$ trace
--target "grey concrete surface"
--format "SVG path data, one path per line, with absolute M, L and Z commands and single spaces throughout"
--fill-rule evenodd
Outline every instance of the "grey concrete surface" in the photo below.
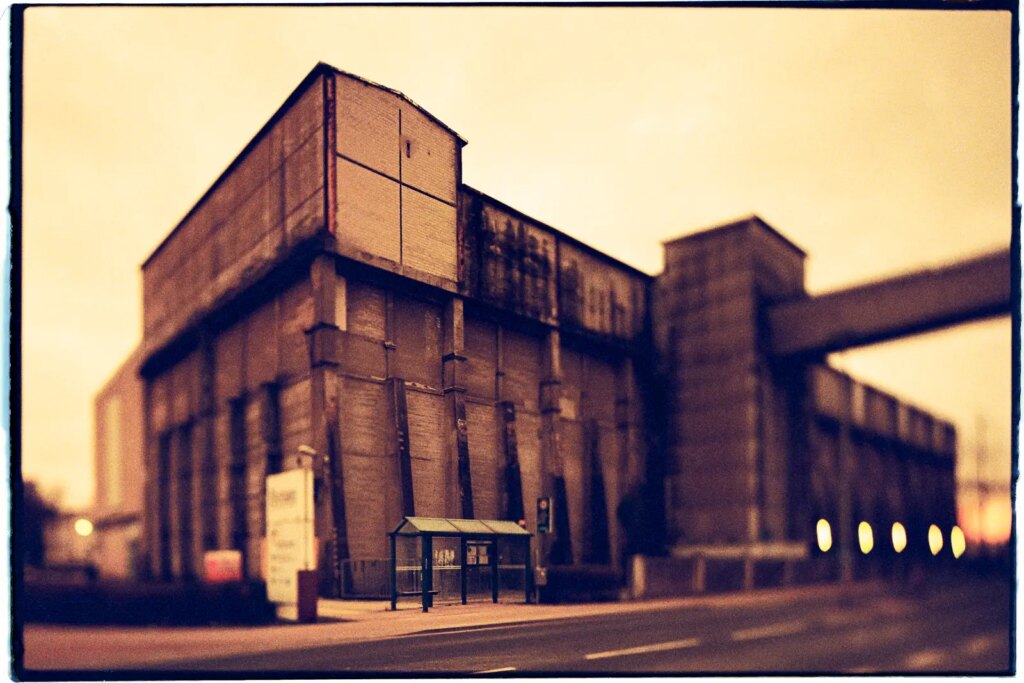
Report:
M 1010 609 L 1012 604 L 1009 582 L 990 579 L 935 582 L 910 591 L 878 583 L 774 590 L 723 596 L 576 606 L 480 605 L 441 607 L 426 615 L 413 610 L 393 612 L 364 611 L 351 621 L 245 629 L 61 629 L 29 626 L 26 630 L 26 664 L 34 670 L 109 670 L 113 678 L 131 671 L 180 673 L 192 677 L 198 673 L 258 672 L 286 677 L 300 673 L 395 674 L 449 673 L 512 676 L 523 673 L 810 672 L 814 673 L 915 672 L 1008 673 L 1011 665 Z

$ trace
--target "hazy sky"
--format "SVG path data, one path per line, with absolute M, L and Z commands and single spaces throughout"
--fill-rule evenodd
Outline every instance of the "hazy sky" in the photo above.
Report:
M 1010 18 L 1007 12 L 683 8 L 61 8 L 27 10 L 24 68 L 23 474 L 62 491 L 68 504 L 85 504 L 92 496 L 92 395 L 141 339 L 140 265 L 318 60 L 403 91 L 470 141 L 463 154 L 464 181 L 649 273 L 660 271 L 662 240 L 755 212 L 808 251 L 808 289 L 816 292 L 1008 246 L 1010 235 Z M 986 424 L 989 479 L 1009 480 L 1011 322 L 1006 318 L 844 354 L 839 363 L 863 379 L 957 422 L 962 470 L 972 474 L 976 424 Z

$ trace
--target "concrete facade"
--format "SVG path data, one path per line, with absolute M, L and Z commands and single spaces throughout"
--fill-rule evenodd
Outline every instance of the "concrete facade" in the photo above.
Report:
M 240 548 L 249 578 L 261 576 L 265 475 L 296 466 L 300 444 L 317 451 L 317 526 L 323 594 L 380 594 L 385 575 L 386 535 L 404 515 L 522 520 L 533 531 L 538 496 L 554 499 L 554 532 L 538 537 L 542 565 L 597 566 L 622 573 L 626 555 L 657 546 L 788 544 L 806 554 L 815 515 L 828 515 L 836 484 L 829 469 L 831 424 L 854 423 L 865 473 L 889 467 L 932 473 L 918 478 L 921 492 L 952 491 L 953 428 L 882 396 L 890 421 L 876 425 L 876 413 L 837 412 L 825 370 L 773 357 L 763 312 L 768 304 L 803 296 L 803 252 L 757 218 L 667 243 L 665 271 L 654 279 L 462 183 L 461 137 L 400 93 L 319 64 L 143 266 L 144 324 L 142 360 L 145 479 L 144 547 L 148 574 L 167 580 L 199 577 L 205 550 Z M 894 515 L 933 516 L 928 500 L 896 495 L 888 508 L 872 484 L 856 508 L 881 523 Z
M 94 526 L 93 536 L 86 541 L 91 545 L 91 557 L 102 577 L 131 578 L 139 576 L 143 559 L 142 518 L 145 505 L 145 480 L 143 418 L 143 403 L 144 387 L 139 371 L 142 347 L 136 349 L 97 394 L 94 400 L 94 468 L 96 487 L 95 501 L 89 516 Z

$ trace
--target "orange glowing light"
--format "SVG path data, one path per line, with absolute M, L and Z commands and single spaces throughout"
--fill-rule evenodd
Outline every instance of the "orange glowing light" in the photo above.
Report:
M 895 522 L 892 526 L 892 541 L 894 549 L 897 553 L 901 553 L 905 548 L 907 544 L 907 536 L 905 528 L 900 522 Z
M 832 538 L 830 525 L 828 521 L 824 519 L 819 519 L 816 526 L 817 536 L 817 540 L 819 548 L 822 552 L 826 552 L 832 547 Z
M 928 541 L 930 550 L 933 556 L 936 556 L 941 550 L 943 546 L 943 538 L 942 533 L 938 526 L 933 524 L 929 526 L 928 537 Z
M 950 541 L 951 549 L 955 558 L 958 558 L 962 556 L 966 549 L 966 540 L 963 530 L 958 526 L 954 526 L 950 533 Z
M 870 553 L 874 545 L 873 532 L 871 527 L 866 521 L 862 521 L 858 527 L 858 538 L 861 551 L 865 555 Z

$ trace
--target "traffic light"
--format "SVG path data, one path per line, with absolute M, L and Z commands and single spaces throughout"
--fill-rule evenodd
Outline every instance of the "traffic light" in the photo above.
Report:
M 537 499 L 537 533 L 549 533 L 551 529 L 551 501 L 550 497 L 541 497 Z

